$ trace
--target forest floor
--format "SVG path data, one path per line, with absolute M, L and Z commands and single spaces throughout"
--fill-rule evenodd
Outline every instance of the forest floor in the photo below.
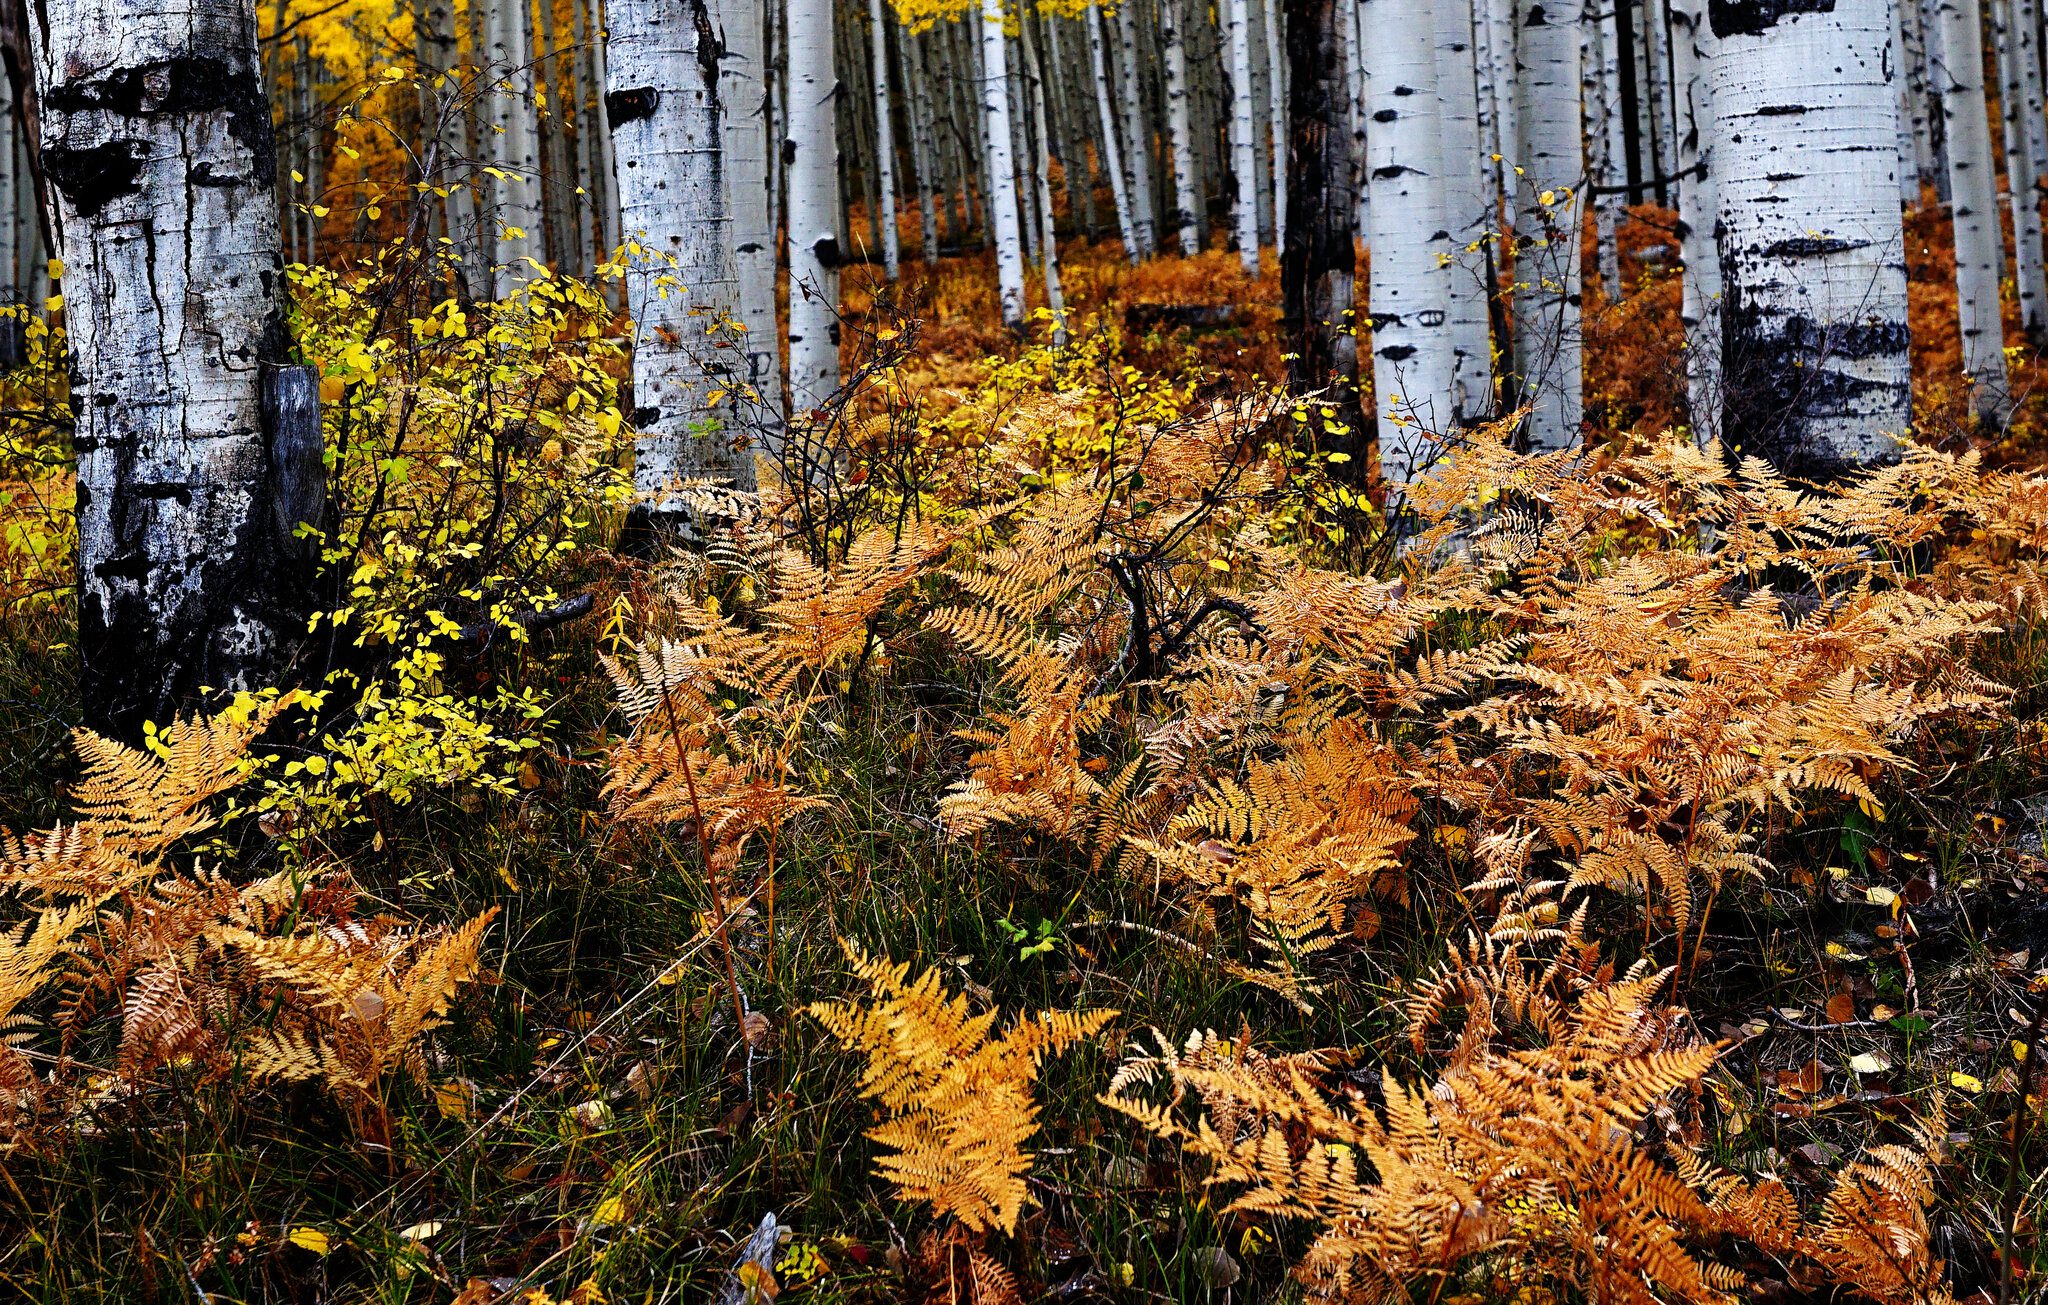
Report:
M 1519 1192 L 1527 1217 L 1415 1198 L 1411 1261 L 1382 1245 L 1355 1262 L 1321 1196 L 1237 1171 L 1103 1103 L 1121 1060 L 1206 1029 L 1243 1042 L 1236 1063 L 1329 1047 L 1304 1078 L 1355 1115 L 1396 1109 L 1398 1080 L 1449 1110 L 1453 1082 L 1562 1045 L 1566 1021 L 1514 1031 L 1546 1002 L 1584 1022 L 1590 993 L 1634 1010 L 1630 1047 L 1595 1047 L 1594 1106 L 1642 1164 L 1678 1173 L 1678 1151 L 1789 1194 L 1797 1235 L 1673 1212 L 1644 1236 L 1745 1277 L 1740 1299 L 2044 1299 L 2039 1101 L 2020 1072 L 2038 1056 L 2048 954 L 2048 665 L 2042 359 L 2015 351 L 2016 420 L 1989 438 L 1963 423 L 1951 269 L 1931 215 L 1911 227 L 1916 409 L 1941 461 L 1865 492 L 1853 521 L 1686 457 L 1672 215 L 1644 208 L 1625 231 L 1625 301 L 1587 304 L 1589 467 L 1489 454 L 1458 487 L 1502 512 L 1473 563 L 1378 548 L 1351 476 L 1287 435 L 1310 424 L 1278 400 L 1277 289 L 1221 252 L 1127 267 L 1106 243 L 1061 250 L 1076 346 L 1021 345 L 998 329 L 992 275 L 974 258 L 915 266 L 889 295 L 847 277 L 848 365 L 881 358 L 843 428 L 862 493 L 809 506 L 773 494 L 706 550 L 645 561 L 615 549 L 616 510 L 585 503 L 543 578 L 552 593 L 590 593 L 595 616 L 370 678 L 452 732 L 482 721 L 473 756 L 418 758 L 354 718 L 305 724 L 248 778 L 218 827 L 163 853 L 163 876 L 287 874 L 350 894 L 329 922 L 489 920 L 479 966 L 417 1058 L 346 1091 L 320 1072 L 268 1083 L 238 1053 L 167 1055 L 129 1076 L 103 1023 L 54 1039 L 63 1003 L 107 980 L 87 948 L 15 1015 L 49 1094 L 0 1152 L 0 1292 L 29 1300 L 708 1301 L 765 1213 L 789 1230 L 747 1289 L 792 1300 L 1260 1300 L 1314 1288 L 1318 1272 L 1380 1256 L 1416 1301 L 1631 1299 L 1598 1269 L 1658 1180 L 1590 1173 L 1564 1142 L 1517 1142 L 1557 1183 Z M 812 1004 L 883 1005 L 849 960 L 845 943 L 937 977 L 1003 1028 L 1037 1010 L 1117 1013 L 1029 1071 L 972 1060 L 974 1037 L 921 1031 L 911 1052 L 959 1070 L 980 1107 L 919 1078 L 925 1162 L 958 1162 L 972 1132 L 1037 1104 L 1027 1172 L 945 1173 L 918 1197 L 880 1173 L 864 1063 Z M 73 819 L 79 789 L 68 606 L 20 600 L 0 632 L 0 825 L 30 831 Z M 1878 1230 L 1897 1267 L 1841 1230 L 1858 1159 L 1906 1175 Z M 1711 1066 L 1632 1114 L 1615 1079 L 1652 1046 Z M 1485 936 L 1565 975 L 1555 986 L 1469 956 L 1454 999 L 1438 984 L 1453 945 Z M 1441 1120 L 1436 1183 L 1482 1190 L 1478 1143 Z M 530 454 L 537 484 L 576 461 L 573 427 Z M 1685 1298 L 1670 1267 L 1633 1270 L 1646 1298 Z M 1179 1119 L 1229 1094 L 1187 1078 Z M 1228 305 L 1228 319 L 1176 327 L 1170 308 Z M 168 963 L 208 979 L 205 932 Z M 1352 1138 L 1301 1115 L 1274 1137 Z M 1479 1007 L 1500 1000 L 1500 1046 L 1481 1047 Z M 1751 561 L 1706 560 L 1702 538 L 1739 541 Z M 1664 986 L 1611 997 L 1639 960 Z M 1448 1032 L 1420 1004 L 1471 1006 Z M 263 1024 L 249 1003 L 206 1018 Z

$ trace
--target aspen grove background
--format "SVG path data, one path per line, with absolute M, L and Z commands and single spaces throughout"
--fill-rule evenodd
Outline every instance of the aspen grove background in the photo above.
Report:
M 2039 0 L 188 0 L 0 0 L 0 1284 L 6 1299 L 504 1305 L 1307 1301 L 1343 1304 L 2048 1303 L 2048 850 L 2048 109 Z

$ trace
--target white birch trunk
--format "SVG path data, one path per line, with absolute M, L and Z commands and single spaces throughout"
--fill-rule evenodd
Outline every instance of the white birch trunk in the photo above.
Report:
M 1260 267 L 1259 220 L 1259 179 L 1255 136 L 1249 0 L 1223 0 L 1227 31 L 1230 101 L 1229 129 L 1235 197 L 1234 226 L 1242 265 L 1247 275 L 1256 278 Z
M 1024 255 L 1018 203 L 1016 168 L 1013 146 L 1007 51 L 1000 0 L 982 0 L 979 10 L 983 73 L 980 90 L 991 187 L 987 202 L 992 238 L 995 248 L 1002 319 L 1006 326 L 1019 330 L 1024 320 Z
M 1580 312 L 1580 237 L 1585 181 L 1581 126 L 1578 14 L 1569 10 L 1549 11 L 1540 0 L 1520 0 L 1517 61 L 1518 185 L 1516 198 L 1514 323 L 1515 355 L 1529 448 L 1542 451 L 1574 447 L 1580 442 L 1583 411 Z
M 722 165 L 724 121 L 718 98 L 718 50 L 708 0 L 610 0 L 607 104 L 618 174 L 627 304 L 635 328 L 632 366 L 636 493 L 654 520 L 682 529 L 691 516 L 672 491 L 681 480 L 711 478 L 752 488 L 752 462 L 735 439 L 732 401 L 715 408 L 708 398 L 713 388 L 728 390 L 741 365 L 722 321 L 737 308 Z
M 868 7 L 871 31 L 877 175 L 880 203 L 880 218 L 885 270 L 888 280 L 895 281 L 900 274 L 900 251 L 895 188 L 895 153 L 887 46 L 888 24 L 893 21 L 885 0 L 869 0 Z
M 1151 158 L 1151 136 L 1139 72 L 1134 0 L 1126 0 L 1117 6 L 1118 49 L 1123 91 L 1124 154 L 1129 170 L 1133 222 L 1143 257 L 1150 258 L 1157 253 L 1156 213 L 1157 205 Z
M 1494 224 L 1485 186 L 1486 164 L 1482 151 L 1473 42 L 1472 0 L 1434 0 L 1434 32 L 1440 129 L 1437 156 L 1441 167 L 1445 226 L 1448 233 L 1448 323 L 1453 353 L 1451 420 L 1460 425 L 1487 417 L 1493 408 L 1488 273 L 1484 244 Z
M 286 491 L 295 454 L 308 452 L 318 472 L 317 420 L 307 450 L 267 430 L 262 399 L 265 373 L 286 347 L 279 301 L 282 266 L 271 116 L 257 51 L 257 22 L 246 0 L 199 0 L 171 7 L 135 0 L 77 0 L 44 10 L 32 51 L 54 255 L 63 261 L 77 461 L 78 631 L 86 722 L 129 738 L 193 703 L 201 686 L 248 689 L 274 673 L 291 632 L 303 629 L 307 577 L 288 564 L 296 524 L 319 517 L 318 479 L 308 511 Z
M 1271 179 L 1274 243 L 1277 249 L 1286 246 L 1287 181 L 1290 139 L 1284 53 L 1285 37 L 1275 0 L 1262 0 L 1264 43 L 1267 60 L 1269 127 L 1271 142 Z
M 1435 28 L 1430 0 L 1364 0 L 1363 27 L 1377 36 L 1366 48 L 1368 105 L 1373 121 L 1368 158 L 1373 195 L 1368 306 L 1381 474 L 1391 487 L 1412 485 L 1437 459 L 1443 445 L 1431 437 L 1447 434 L 1455 426 L 1455 339 L 1449 323 L 1450 293 Z
M 1162 52 L 1169 139 L 1173 165 L 1175 202 L 1173 220 L 1182 254 L 1191 257 L 1201 250 L 1201 205 L 1196 186 L 1194 149 L 1189 100 L 1188 73 L 1180 7 L 1186 0 L 1160 0 Z
M 1825 477 L 1894 457 L 1910 422 L 1910 371 L 1903 228 L 1894 167 L 1896 103 L 1888 58 L 1891 30 L 1887 0 L 1837 0 L 1830 12 L 1790 11 L 1768 0 L 1734 0 L 1712 6 L 1708 17 L 1719 44 L 1712 62 L 1713 160 L 1721 235 L 1724 394 L 1721 439 L 1731 455 L 1762 457 L 1792 476 Z
M 1112 93 L 1104 47 L 1103 19 L 1098 5 L 1090 3 L 1086 14 L 1091 65 L 1095 89 L 1102 168 L 1107 173 L 1118 218 L 1121 238 L 1128 260 L 1135 265 L 1145 257 L 1144 245 L 1140 237 L 1118 139 L 1119 129 L 1112 101 Z
M 788 360 L 791 415 L 824 405 L 839 386 L 838 297 L 842 251 L 838 235 L 840 218 L 839 157 L 836 111 L 838 84 L 833 65 L 833 13 L 830 0 L 788 0 L 786 30 L 786 126 L 782 153 L 785 169 L 789 281 Z
M 718 96 L 722 119 L 722 176 L 730 223 L 728 230 L 737 322 L 744 328 L 743 348 L 747 362 L 746 379 L 769 426 L 778 426 L 782 409 L 777 304 L 777 262 L 769 186 L 770 171 L 766 44 L 761 0 L 716 0 L 721 48 L 718 69 Z
M 1938 12 L 1942 35 L 1943 62 L 1939 70 L 1950 179 L 1963 364 L 1974 385 L 1974 408 L 1981 419 L 1995 423 L 2002 420 L 2008 403 L 1999 292 L 2002 244 L 1983 70 L 1980 9 L 1977 0 L 1942 0 Z
M 1715 39 L 1707 22 L 1707 0 L 1667 0 L 1673 46 L 1673 78 L 1680 91 L 1676 129 L 1680 258 L 1682 263 L 1681 322 L 1684 331 L 1688 413 L 1695 442 L 1703 448 L 1719 437 L 1720 393 L 1721 272 L 1716 239 L 1715 141 L 1711 83 Z
M 1895 131 L 1899 155 L 1898 178 L 1902 204 L 1910 210 L 1919 203 L 1919 147 L 1914 134 L 1912 79 L 1903 73 L 1903 69 L 1893 78 L 1898 104 L 1898 118 Z M 1891 4 L 1892 35 L 1891 51 L 1901 62 L 1911 57 L 1905 26 L 1905 13 L 1911 6 L 1895 2 Z
M 2002 142 L 2008 182 L 2008 205 L 2014 239 L 2014 279 L 2022 330 L 2030 341 L 2039 342 L 2048 337 L 2048 278 L 2044 278 L 2042 231 L 2034 154 L 2029 145 L 2030 129 L 2042 124 L 2042 106 L 2036 97 L 2031 103 L 2023 72 L 2030 59 L 2038 64 L 2038 45 L 2033 27 L 2036 15 L 2031 5 L 2012 0 L 1993 0 L 1994 28 L 1998 38 L 1997 63 L 2001 77 Z
M 1913 143 L 1913 165 L 1910 178 L 1902 185 L 1902 192 L 1910 192 L 1909 206 L 1917 207 L 1921 201 L 1922 187 L 1934 177 L 1937 162 L 1929 111 L 1930 101 L 1928 90 L 1928 49 L 1918 0 L 1893 0 L 1893 11 L 1902 51 L 1901 83 L 1905 106 L 1903 112 Z

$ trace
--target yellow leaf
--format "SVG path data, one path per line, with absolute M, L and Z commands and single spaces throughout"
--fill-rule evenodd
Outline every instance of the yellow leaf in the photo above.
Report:
M 64 305 L 64 296 L 60 293 L 47 298 L 45 304 L 46 311 L 55 312 L 61 310 Z
M 1211 569 L 1227 572 L 1231 569 L 1230 564 L 1226 559 L 1220 558 L 1213 558 L 1209 560 L 1208 565 Z
M 442 1117 L 452 1120 L 467 1120 L 472 1112 L 474 1097 L 474 1087 L 464 1080 L 456 1079 L 437 1085 L 435 1092 L 436 1107 Z
M 590 1221 L 593 1227 L 621 1224 L 627 1221 L 628 1211 L 626 1205 L 621 1197 L 614 1195 L 602 1199 L 591 1214 Z
M 324 1231 L 311 1227 L 298 1227 L 291 1230 L 286 1239 L 293 1245 L 322 1256 L 328 1255 L 332 1249 L 330 1239 Z
M 1983 1089 L 1983 1084 L 1978 1078 L 1960 1071 L 1951 1071 L 1949 1080 L 1953 1086 L 1970 1093 L 1980 1093 Z
M 54 281 L 61 280 L 64 273 L 64 263 L 62 259 L 53 257 L 48 260 L 47 269 L 49 278 Z
M 1896 892 L 1884 887 L 1873 886 L 1866 889 L 1866 899 L 1870 904 L 1889 907 L 1899 899 Z
M 1891 1062 L 1882 1055 L 1865 1052 L 1851 1057 L 1848 1062 L 1848 1067 L 1857 1074 L 1873 1074 L 1883 1072 L 1891 1067 Z

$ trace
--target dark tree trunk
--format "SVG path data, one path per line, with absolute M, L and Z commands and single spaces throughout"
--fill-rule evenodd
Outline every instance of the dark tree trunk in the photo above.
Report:
M 1289 366 L 1290 388 L 1298 394 L 1322 391 L 1336 406 L 1335 420 L 1348 429 L 1352 445 L 1362 444 L 1364 428 L 1359 399 L 1354 304 L 1355 256 L 1355 205 L 1350 190 L 1349 93 L 1344 74 L 1337 0 L 1284 0 L 1285 41 L 1290 71 L 1286 242 L 1281 254 L 1285 336 L 1292 356 Z M 1361 471 L 1365 462 L 1358 450 L 1349 449 Z

